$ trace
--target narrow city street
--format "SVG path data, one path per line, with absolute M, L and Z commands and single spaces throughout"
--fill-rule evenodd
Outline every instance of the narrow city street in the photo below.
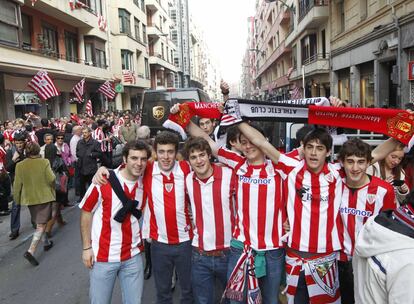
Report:
M 30 244 L 32 229 L 30 225 L 29 214 L 27 208 L 23 206 L 21 216 L 22 222 L 21 235 L 15 241 L 9 241 L 8 237 L 9 231 L 8 218 L 0 218 L 0 232 L 0 303 L 27 304 L 50 304 L 54 303 L 71 304 L 78 304 L 89 303 L 88 293 L 89 285 L 88 271 L 81 262 L 81 247 L 79 227 L 79 217 L 80 211 L 77 206 L 64 209 L 63 215 L 68 224 L 61 228 L 55 226 L 53 233 L 54 246 L 50 251 L 44 252 L 41 243 L 36 253 L 40 265 L 36 267 L 31 266 L 22 256 Z M 155 288 L 152 276 L 151 280 L 145 281 L 142 303 L 156 303 Z M 121 303 L 121 292 L 117 282 L 113 295 L 112 304 Z M 178 303 L 179 295 L 178 286 L 174 293 L 174 303 Z

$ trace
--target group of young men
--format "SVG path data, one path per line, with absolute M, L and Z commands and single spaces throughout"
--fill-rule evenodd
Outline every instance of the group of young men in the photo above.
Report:
M 286 269 L 286 292 L 289 303 L 342 303 L 355 303 L 378 303 L 375 297 L 368 297 L 362 281 L 354 292 L 352 263 L 357 235 L 370 217 L 375 217 L 381 210 L 396 209 L 393 187 L 386 182 L 366 174 L 367 167 L 392 151 L 397 142 L 391 138 L 372 151 L 369 145 L 358 139 L 352 139 L 344 144 L 339 154 L 339 164 L 327 163 L 326 159 L 332 151 L 332 138 L 325 129 L 315 128 L 303 137 L 302 148 L 288 155 L 282 154 L 268 142 L 261 130 L 243 121 L 228 131 L 227 148 L 218 146 L 203 129 L 191 122 L 186 130 L 192 137 L 185 142 L 184 149 L 185 162 L 176 160 L 180 138 L 174 133 L 165 130 L 156 136 L 154 142 L 155 160 L 150 160 L 151 150 L 145 143 L 138 141 L 127 142 L 123 152 L 124 165 L 114 171 L 128 199 L 124 201 L 117 195 L 112 184 L 105 181 L 110 172 L 104 168 L 99 169 L 96 180 L 99 184 L 92 184 L 80 204 L 81 211 L 82 257 L 84 264 L 90 269 L 90 295 L 92 303 L 110 303 L 115 279 L 119 276 L 124 303 L 140 303 L 143 290 L 143 276 L 142 239 L 152 239 L 151 254 L 158 303 L 172 303 L 171 277 L 176 270 L 181 290 L 181 303 L 215 303 L 222 293 L 224 301 L 235 303 L 279 303 L 283 274 Z M 127 214 L 121 223 L 115 219 L 120 209 L 126 210 Z M 143 216 L 142 227 L 139 222 L 141 217 L 133 209 L 141 209 Z M 414 299 L 398 302 L 400 293 L 395 303 L 409 303 Z M 170 112 L 177 113 L 180 107 L 174 106 Z M 402 286 L 386 286 L 391 289 Z

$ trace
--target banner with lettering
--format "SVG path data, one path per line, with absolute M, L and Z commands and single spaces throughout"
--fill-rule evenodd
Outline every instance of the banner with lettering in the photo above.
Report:
M 410 114 L 406 110 L 375 108 L 349 108 L 325 107 L 309 106 L 309 117 L 308 122 L 311 124 L 357 129 L 384 134 L 392 137 L 407 145 L 413 137 L 414 131 L 414 115 Z

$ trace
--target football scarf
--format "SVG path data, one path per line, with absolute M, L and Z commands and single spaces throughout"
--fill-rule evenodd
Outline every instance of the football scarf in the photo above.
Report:
M 321 254 L 313 258 L 308 259 L 302 258 L 291 251 L 287 251 L 286 258 L 286 263 L 287 285 L 285 290 L 288 300 L 288 304 L 292 304 L 294 303 L 300 272 L 304 270 L 305 279 L 309 295 L 309 304 L 340 304 L 341 300 L 339 286 L 339 281 L 337 259 L 337 253 L 328 254 Z

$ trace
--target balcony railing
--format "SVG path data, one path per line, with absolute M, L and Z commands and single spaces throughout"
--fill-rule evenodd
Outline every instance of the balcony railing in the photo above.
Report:
M 319 60 L 328 60 L 329 58 L 329 56 L 327 52 L 326 54 L 320 53 L 316 53 L 307 58 L 302 61 L 302 65 L 307 65 L 311 63 L 315 62 Z
M 329 1 L 327 0 L 300 0 L 299 3 L 299 12 L 298 21 L 300 22 L 307 14 L 313 7 L 318 6 L 328 6 Z

